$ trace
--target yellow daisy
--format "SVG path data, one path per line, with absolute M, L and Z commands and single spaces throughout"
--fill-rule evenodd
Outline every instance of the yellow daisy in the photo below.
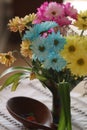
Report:
M 12 62 L 13 64 L 15 60 L 16 60 L 14 56 L 13 56 L 11 51 L 7 53 L 0 53 L 0 63 L 3 64 L 4 64 L 8 67 L 12 65 Z
M 36 16 L 36 14 L 34 13 L 27 15 L 23 18 L 22 19 L 25 24 L 29 24 L 27 23 L 32 22 L 35 20 Z
M 70 36 L 66 37 L 66 43 L 63 50 L 61 52 L 62 57 L 66 59 L 68 62 L 72 61 L 72 58 L 78 53 L 76 52 L 80 53 L 81 46 L 79 45 L 80 41 L 80 37 L 78 36 Z
M 10 30 L 10 31 L 17 32 L 17 31 L 22 32 L 25 28 L 25 24 L 22 18 L 16 17 L 11 20 L 9 20 L 8 26 Z
M 82 36 L 84 37 L 81 37 L 82 48 L 85 53 L 86 51 L 86 56 L 87 54 L 87 36 Z
M 87 30 L 87 10 L 85 11 L 82 12 L 82 10 L 78 15 L 77 19 L 74 23 L 74 25 L 80 29 L 81 30 Z
M 67 65 L 67 69 L 68 67 L 70 69 L 72 74 L 77 76 L 81 76 L 79 77 L 83 76 L 87 76 L 87 55 L 84 55 L 86 54 L 81 52 L 79 55 L 75 56 L 71 63 Z
M 28 57 L 31 58 L 32 56 L 32 50 L 30 48 L 31 42 L 28 40 L 22 41 L 22 44 L 20 45 L 21 47 L 20 51 L 21 53 L 24 57 Z

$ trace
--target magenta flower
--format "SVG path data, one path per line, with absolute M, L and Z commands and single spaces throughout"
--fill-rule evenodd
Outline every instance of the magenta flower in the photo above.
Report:
M 78 18 L 77 17 L 77 9 L 75 9 L 72 5 L 71 7 L 71 3 L 66 3 L 64 6 L 65 11 L 65 15 L 68 16 L 69 16 L 74 19 Z
M 37 19 L 33 22 L 35 23 L 39 23 L 43 21 L 47 21 L 47 19 L 45 15 L 44 16 L 45 11 L 48 6 L 48 2 L 44 2 L 40 7 L 41 8 L 37 8 L 37 15 L 36 13 L 37 17 Z
M 39 7 L 41 8 L 37 8 L 37 14 L 36 12 L 37 17 L 35 21 L 34 22 L 35 24 L 40 23 L 46 21 L 54 21 L 60 26 L 66 26 L 72 24 L 72 20 L 69 18 L 76 19 L 77 17 L 77 11 L 73 6 L 72 7 L 70 3 L 62 4 L 55 2 L 51 2 L 47 3 L 49 2 L 45 2 Z
M 72 21 L 66 17 L 64 16 L 65 17 L 60 16 L 60 18 L 59 16 L 56 22 L 57 23 L 61 26 L 68 25 L 70 25 Z
M 46 17 L 47 18 L 49 19 L 47 20 L 51 20 L 54 21 L 52 20 L 56 21 L 54 20 L 58 19 L 59 16 L 63 16 L 64 14 L 64 9 L 62 5 L 57 3 L 58 2 L 50 2 L 44 13 L 44 14 Z

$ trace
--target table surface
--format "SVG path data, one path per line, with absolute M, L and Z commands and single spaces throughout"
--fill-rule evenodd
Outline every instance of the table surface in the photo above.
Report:
M 38 80 L 35 80 L 31 81 L 28 79 L 24 80 L 23 79 L 20 83 L 20 84 L 15 92 L 11 92 L 10 86 L 5 89 L 4 90 L 0 92 L 0 130 L 27 130 L 27 128 L 24 128 L 24 126 L 12 117 L 9 113 L 6 108 L 6 104 L 9 98 L 17 96 L 24 96 L 33 98 L 42 102 L 51 110 L 52 106 L 52 96 L 50 92 L 47 88 L 44 88 Z M 79 93 L 73 92 L 72 90 L 71 95 L 71 108 L 72 118 L 73 130 L 87 130 L 87 97 L 85 96 L 83 96 Z M 83 81 L 82 83 L 79 85 L 83 85 Z

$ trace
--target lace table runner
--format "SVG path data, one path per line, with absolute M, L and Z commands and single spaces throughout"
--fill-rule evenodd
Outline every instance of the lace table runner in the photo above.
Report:
M 1 92 L 0 93 L 0 130 L 28 130 L 28 129 L 24 127 L 21 123 L 14 119 L 8 112 L 6 108 L 6 103 L 9 98 L 17 96 L 24 96 L 33 98 L 38 100 L 42 102 L 51 110 L 52 110 L 52 96 L 50 92 L 47 88 L 43 88 L 38 80 L 34 80 L 33 82 L 28 80 L 24 80 L 24 82 L 22 79 L 21 83 L 15 92 L 11 92 L 10 86 L 5 89 Z M 87 97 L 83 97 L 83 96 L 77 93 L 73 92 L 71 92 L 71 104 L 72 114 L 72 118 L 73 130 L 87 130 Z

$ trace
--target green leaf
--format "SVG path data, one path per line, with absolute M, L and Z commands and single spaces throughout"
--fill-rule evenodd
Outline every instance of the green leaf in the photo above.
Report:
M 17 71 L 24 71 L 22 72 L 27 71 L 29 73 L 31 70 L 31 68 L 27 67 L 22 67 L 19 66 L 15 67 L 11 67 L 3 72 L 0 76 L 0 78 L 1 78 L 10 73 Z
M 37 79 L 39 79 L 41 81 L 46 81 L 47 79 L 47 78 L 41 75 L 36 75 Z
M 18 79 L 14 81 L 12 86 L 11 91 L 15 91 L 19 84 L 19 77 Z
M 14 83 L 15 80 L 20 79 L 23 74 L 24 76 L 24 73 L 20 72 L 21 73 L 16 73 L 8 77 L 0 89 L 0 91 L 7 86 L 13 83 Z

